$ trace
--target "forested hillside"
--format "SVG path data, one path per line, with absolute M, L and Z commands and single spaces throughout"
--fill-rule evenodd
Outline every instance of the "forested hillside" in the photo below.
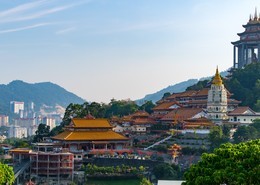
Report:
M 253 63 L 249 65 L 248 65 L 243 69 L 237 69 L 233 70 L 231 76 L 227 78 L 223 79 L 224 84 L 227 89 L 233 94 L 232 98 L 236 99 L 242 102 L 241 105 L 250 107 L 256 111 L 260 111 L 260 63 Z M 198 90 L 208 86 L 209 84 L 209 80 L 204 80 L 206 81 L 201 81 L 194 85 L 187 88 L 187 90 Z
M 243 105 L 249 106 L 255 110 L 256 111 L 260 111 L 260 63 L 254 63 L 247 66 L 243 69 L 237 69 L 233 71 L 231 78 L 225 80 L 225 84 L 227 89 L 234 94 L 233 97 L 234 98 L 243 102 L 240 104 Z
M 10 109 L 9 104 L 10 106 L 10 101 L 20 101 L 25 102 L 25 106 L 29 102 L 34 102 L 36 110 L 42 105 L 53 106 L 59 105 L 66 108 L 70 103 L 81 103 L 85 102 L 83 99 L 70 92 L 67 91 L 63 88 L 57 85 L 50 82 L 37 83 L 33 84 L 28 83 L 18 80 L 17 80 L 5 85 L 0 85 L 0 114 L 6 114 L 8 113 Z

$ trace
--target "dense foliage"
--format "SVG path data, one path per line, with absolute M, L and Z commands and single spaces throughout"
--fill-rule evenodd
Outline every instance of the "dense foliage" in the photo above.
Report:
M 8 166 L 8 165 L 0 163 L 0 184 L 13 184 L 15 179 L 14 174 L 13 168 Z
M 248 126 L 242 126 L 238 127 L 236 131 L 233 136 L 234 142 L 237 143 L 243 142 L 246 141 L 260 138 L 260 119 L 257 119 L 253 121 L 253 124 L 251 124 Z
M 138 168 L 129 166 L 122 164 L 124 165 L 113 167 L 115 166 L 98 166 L 90 164 L 88 164 L 88 165 L 84 167 L 86 175 L 98 175 L 102 174 L 106 175 L 111 174 L 125 174 L 140 175 L 146 170 L 145 167 L 141 166 Z
M 260 111 L 260 63 L 253 63 L 249 65 L 248 65 L 243 69 L 237 69 L 232 72 L 232 78 L 226 80 L 225 84 L 227 89 L 234 94 L 234 98 L 238 100 L 242 101 L 242 105 L 250 106 L 251 107 L 256 111 Z
M 17 138 L 9 138 L 5 139 L 3 143 L 6 144 L 8 144 L 14 147 L 15 148 L 29 148 L 30 146 L 30 139 L 32 138 L 21 138 L 23 139 Z
M 82 118 L 89 114 L 90 114 L 96 118 L 110 118 L 113 116 L 121 117 L 127 115 L 131 114 L 137 111 L 138 110 L 145 110 L 151 113 L 151 109 L 155 106 L 154 105 L 153 103 L 149 101 L 144 104 L 141 106 L 136 105 L 134 101 L 117 100 L 113 99 L 112 99 L 110 103 L 108 104 L 101 103 L 101 104 L 94 102 L 90 103 L 86 102 L 82 104 L 70 104 L 66 109 L 65 114 L 63 120 L 63 124 L 67 124 L 70 122 L 71 118 Z
M 35 135 L 33 139 L 33 142 L 39 142 L 43 141 L 44 137 L 49 137 L 50 135 L 50 126 L 40 123 L 42 124 L 39 124 L 38 128 Z
M 243 142 L 239 144 L 231 144 L 229 143 L 221 145 L 219 148 L 215 149 L 213 153 L 203 153 L 201 160 L 197 164 L 193 164 L 189 169 L 184 175 L 186 180 L 185 185 L 202 185 L 206 184 L 217 185 L 223 184 L 234 185 L 238 184 L 241 185 L 253 185 L 260 184 L 260 178 L 259 180 L 260 172 L 260 139 L 247 142 Z
M 175 164 L 171 165 L 167 163 L 163 163 L 163 164 L 158 165 L 154 167 L 153 171 L 152 171 L 154 175 L 155 175 L 157 179 L 164 180 L 176 180 L 182 178 L 182 174 L 180 169 L 179 166 L 173 165 Z
M 197 83 L 191 86 L 186 89 L 187 91 L 190 90 L 200 90 L 208 86 L 210 81 L 211 80 L 205 79 L 207 80 L 200 81 Z
M 218 147 L 222 144 L 228 142 L 229 142 L 230 138 L 230 128 L 226 125 L 222 125 L 224 126 L 215 126 L 210 129 L 210 132 L 208 137 L 211 144 L 210 145 L 212 151 L 213 149 Z

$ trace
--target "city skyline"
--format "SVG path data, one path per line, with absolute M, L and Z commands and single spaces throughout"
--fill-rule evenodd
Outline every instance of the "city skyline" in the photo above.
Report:
M 0 48 L 0 59 L 4 67 L 0 84 L 5 84 L 17 79 L 30 83 L 35 83 L 49 81 L 57 84 L 72 92 L 88 101 L 109 102 L 111 98 L 120 99 L 130 99 L 134 100 L 142 98 L 147 94 L 153 93 L 166 87 L 193 78 L 199 78 L 213 75 L 217 65 L 220 71 L 226 70 L 233 65 L 233 47 L 231 42 L 240 39 L 236 34 L 244 31 L 242 26 L 248 22 L 250 14 L 254 14 L 258 4 L 256 0 L 247 1 L 239 0 L 222 1 L 190 0 L 184 2 L 172 1 L 132 1 L 128 0 L 124 1 L 117 0 L 111 1 L 105 0 L 89 1 L 65 1 L 61 0 L 53 1 L 42 0 L 40 1 L 28 1 L 24 3 L 16 1 L 2 1 L 0 9 L 0 37 L 1 41 Z

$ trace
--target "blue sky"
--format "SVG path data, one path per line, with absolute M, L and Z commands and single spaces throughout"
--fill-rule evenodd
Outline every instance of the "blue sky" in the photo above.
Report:
M 230 42 L 238 40 L 237 33 L 244 31 L 242 24 L 246 24 L 249 18 L 249 14 L 253 14 L 256 6 L 260 9 L 259 0 L 188 0 L 184 1 L 178 0 L 84 0 L 76 0 L 70 1 L 58 0 L 25 1 L 15 0 L 0 0 L 0 61 L 2 65 L 0 84 L 6 84 L 17 79 L 30 83 L 44 82 L 49 81 L 57 84 L 89 101 L 108 102 L 113 98 L 118 99 L 138 99 L 147 94 L 155 92 L 163 88 L 188 79 L 213 75 L 217 65 L 222 72 L 232 66 L 233 47 Z

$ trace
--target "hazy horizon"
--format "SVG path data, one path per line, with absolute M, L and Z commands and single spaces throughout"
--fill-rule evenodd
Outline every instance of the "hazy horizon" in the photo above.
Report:
M 243 25 L 249 21 L 249 15 L 254 13 L 259 1 L 255 0 L 246 1 L 242 0 L 216 1 L 197 0 L 177 1 L 167 0 L 163 1 L 149 0 L 138 1 L 126 0 L 88 0 L 84 1 L 80 0 L 71 1 L 59 0 L 42 0 L 40 1 L 1 1 L 0 12 L 0 44 L 0 61 L 2 61 L 2 76 L 0 84 L 7 84 L 14 80 L 21 80 L 28 83 L 51 82 L 57 84 L 88 101 L 108 102 L 113 98 L 121 100 L 129 98 L 133 100 L 142 98 L 147 94 L 153 93 L 171 85 L 193 78 L 199 78 L 213 75 L 217 65 L 220 71 L 224 71 L 233 65 L 233 48 L 231 41 L 239 40 L 237 34 L 244 31 Z

